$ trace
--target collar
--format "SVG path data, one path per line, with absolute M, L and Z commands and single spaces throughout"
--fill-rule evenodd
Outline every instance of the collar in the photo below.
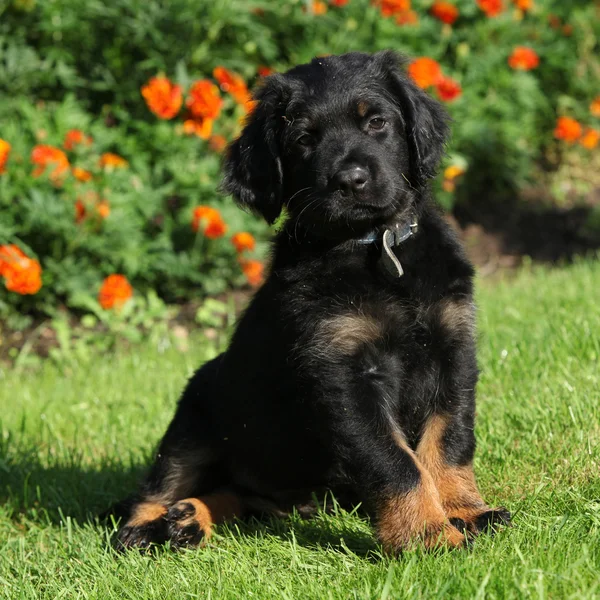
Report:
M 408 219 L 403 223 L 396 223 L 387 228 L 381 234 L 381 230 L 373 230 L 363 237 L 355 241 L 362 245 L 370 244 L 381 241 L 382 246 L 380 263 L 388 274 L 396 278 L 400 278 L 404 273 L 402 266 L 394 251 L 399 246 L 404 242 L 418 232 L 418 222 L 416 213 L 411 213 Z

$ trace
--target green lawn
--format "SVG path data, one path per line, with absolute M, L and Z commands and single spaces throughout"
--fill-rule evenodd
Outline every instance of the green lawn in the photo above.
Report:
M 166 425 L 185 379 L 212 350 L 198 339 L 186 355 L 174 349 L 150 347 L 125 354 L 101 355 L 85 366 L 60 370 L 48 363 L 36 371 L 0 371 L 0 598 L 285 598 L 294 599 L 317 598 L 600 598 L 600 262 L 583 262 L 564 269 L 523 271 L 509 282 L 479 282 L 480 366 L 477 473 L 484 496 L 490 503 L 503 503 L 514 512 L 514 526 L 493 538 L 481 537 L 471 550 L 428 554 L 413 551 L 395 559 L 382 556 L 367 522 L 351 514 L 321 515 L 309 522 L 294 518 L 266 523 L 246 522 L 220 528 L 207 548 L 176 553 L 160 549 L 154 557 L 131 552 L 123 556 L 115 554 L 108 543 L 112 532 L 89 518 L 132 489 Z

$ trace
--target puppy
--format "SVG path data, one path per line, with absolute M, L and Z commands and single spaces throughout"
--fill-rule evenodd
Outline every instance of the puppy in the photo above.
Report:
M 480 496 L 473 473 L 476 366 L 472 269 L 460 245 L 429 199 L 428 182 L 438 166 L 449 130 L 448 119 L 442 107 L 405 77 L 399 56 L 389 51 L 371 55 L 356 53 L 325 57 L 268 78 L 255 96 L 258 102 L 240 137 L 231 144 L 225 161 L 223 188 L 241 204 L 274 223 L 284 208 L 288 218 L 274 240 L 270 273 L 239 322 L 228 350 L 199 369 L 188 383 L 150 471 L 117 537 L 122 547 L 144 547 L 169 540 L 173 546 L 196 543 L 210 536 L 213 524 L 252 513 L 285 513 L 325 489 L 362 504 L 373 516 L 380 543 L 393 553 L 416 545 L 462 547 L 468 536 L 510 520 L 506 509 L 491 509 Z

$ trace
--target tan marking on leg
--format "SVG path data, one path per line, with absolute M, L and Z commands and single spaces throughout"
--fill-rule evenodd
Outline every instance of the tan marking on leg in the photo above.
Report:
M 320 322 L 315 335 L 314 343 L 319 354 L 331 356 L 342 355 L 352 355 L 361 345 L 376 341 L 382 334 L 382 328 L 380 323 L 370 316 L 358 314 L 348 314 L 334 317 Z
M 439 315 L 440 321 L 444 328 L 453 333 L 465 332 L 469 334 L 473 334 L 475 323 L 475 308 L 473 302 L 469 300 L 461 298 L 445 298 L 436 304 L 436 309 Z
M 477 487 L 472 465 L 453 466 L 446 463 L 443 453 L 443 437 L 448 425 L 448 418 L 440 415 L 435 415 L 430 418 L 425 427 L 416 452 L 419 458 L 431 474 L 438 490 L 443 508 L 449 518 L 459 518 L 465 521 L 468 525 L 478 516 L 490 509 L 483 500 Z
M 136 527 L 144 525 L 149 522 L 154 521 L 162 517 L 166 514 L 167 510 L 165 506 L 161 504 L 153 502 L 142 502 L 136 505 L 130 518 L 126 525 L 130 527 Z
M 185 527 L 196 523 L 203 532 L 206 540 L 212 535 L 212 525 L 221 523 L 237 516 L 241 516 L 243 512 L 242 504 L 239 497 L 230 493 L 219 493 L 196 498 L 187 498 L 177 503 L 178 504 L 190 503 L 194 508 L 194 514 L 176 523 L 178 527 Z
M 378 530 L 379 536 L 385 548 L 392 551 L 414 547 L 420 543 L 427 548 L 432 548 L 445 545 L 451 547 L 457 547 L 463 545 L 465 541 L 464 536 L 452 525 L 448 521 L 441 502 L 440 496 L 431 475 L 408 445 L 400 431 L 396 430 L 393 435 L 397 445 L 411 456 L 420 473 L 420 482 L 414 489 L 405 494 L 396 496 L 388 500 L 380 507 L 378 515 Z

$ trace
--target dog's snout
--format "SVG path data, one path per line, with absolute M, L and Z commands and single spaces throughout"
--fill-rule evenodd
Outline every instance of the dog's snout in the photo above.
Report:
M 335 174 L 334 180 L 340 190 L 345 193 L 357 192 L 363 189 L 366 185 L 369 179 L 369 172 L 364 168 L 357 165 L 342 169 Z

